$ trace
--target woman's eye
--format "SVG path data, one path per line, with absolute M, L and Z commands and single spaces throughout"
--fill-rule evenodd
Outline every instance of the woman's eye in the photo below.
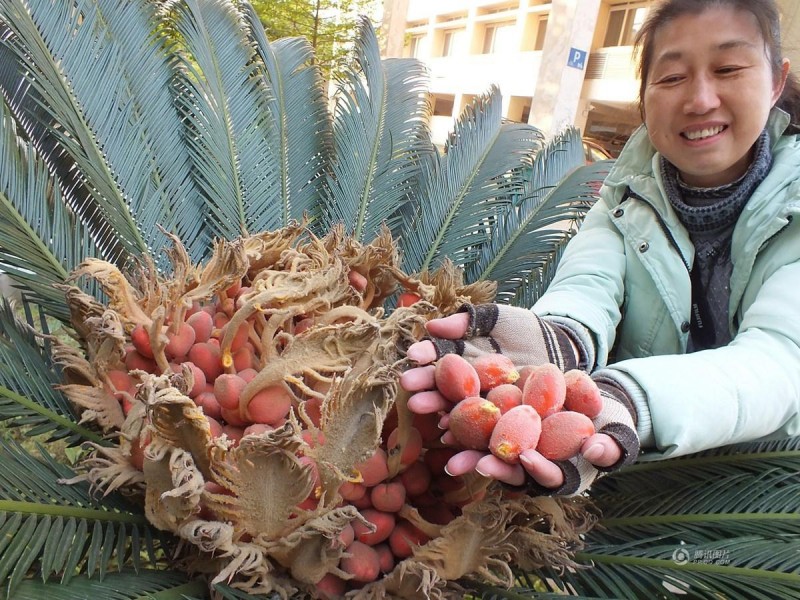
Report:
M 656 83 L 661 84 L 670 84 L 678 82 L 682 79 L 680 75 L 672 75 L 666 76 L 661 78 L 656 81 Z
M 734 66 L 726 66 L 717 69 L 717 73 L 723 74 L 729 74 L 734 73 L 740 70 L 741 68 L 742 67 Z

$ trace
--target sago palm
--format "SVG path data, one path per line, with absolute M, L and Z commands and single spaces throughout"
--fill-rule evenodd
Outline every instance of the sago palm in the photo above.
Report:
M 258 489 L 272 500 L 309 495 L 308 473 L 292 458 L 303 442 L 289 434 L 310 418 L 306 413 L 234 450 L 195 424 L 202 415 L 183 393 L 192 377 L 145 376 L 139 389 L 154 437 L 143 472 L 132 468 L 132 423 L 118 403 L 109 408 L 100 380 L 139 318 L 153 331 L 202 304 L 251 279 L 266 299 L 265 270 L 288 286 L 316 282 L 301 304 L 314 309 L 337 339 L 324 338 L 348 359 L 322 370 L 313 346 L 307 359 L 333 386 L 322 393 L 298 376 L 293 385 L 323 399 L 329 436 L 347 443 L 325 459 L 333 465 L 321 485 L 340 484 L 347 466 L 375 445 L 386 417 L 398 414 L 395 353 L 421 319 L 464 298 L 489 299 L 528 307 L 547 286 L 561 252 L 592 200 L 607 164 L 583 167 L 579 135 L 572 129 L 545 143 L 535 127 L 502 122 L 500 90 L 491 89 L 458 118 L 443 152 L 431 142 L 424 70 L 415 60 L 381 60 L 374 30 L 367 21 L 331 103 L 304 39 L 268 40 L 248 4 L 221 0 L 74 0 L 0 0 L 0 265 L 24 294 L 21 303 L 0 307 L 0 574 L 2 598 L 245 598 L 312 591 L 318 566 L 331 559 L 318 531 L 351 514 L 348 507 L 316 507 L 292 533 L 307 535 L 305 543 L 239 537 L 231 541 L 192 537 L 183 526 L 195 522 L 206 490 L 192 487 L 199 472 L 252 496 L 252 479 L 272 482 Z M 589 500 L 474 499 L 459 520 L 467 533 L 444 535 L 443 555 L 421 550 L 405 572 L 396 567 L 384 587 L 362 588 L 361 595 L 389 592 L 404 597 L 470 594 L 490 598 L 548 597 L 555 592 L 586 598 L 785 598 L 800 596 L 800 448 L 796 440 L 742 446 L 666 462 L 635 465 L 594 485 Z M 239 525 L 249 518 L 231 495 L 209 493 L 212 507 Z M 403 288 L 426 301 L 395 309 Z M 444 567 L 473 555 L 485 561 L 453 571 Z M 267 499 L 250 496 L 256 515 Z M 480 552 L 454 541 L 482 542 Z M 218 457 L 239 457 L 233 467 Z M 406 582 L 426 584 L 409 592 Z

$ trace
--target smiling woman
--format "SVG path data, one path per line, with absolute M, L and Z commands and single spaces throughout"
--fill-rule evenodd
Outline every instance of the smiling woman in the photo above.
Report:
M 777 76 L 773 73 L 769 49 L 762 38 L 754 13 L 717 6 L 698 15 L 686 14 L 674 18 L 653 34 L 652 48 L 656 49 L 651 66 L 644 80 L 644 116 L 650 139 L 662 156 L 676 167 L 685 183 L 699 187 L 711 187 L 730 183 L 743 175 L 752 162 L 755 143 L 763 131 L 769 112 L 782 93 L 789 70 L 788 60 L 782 60 Z

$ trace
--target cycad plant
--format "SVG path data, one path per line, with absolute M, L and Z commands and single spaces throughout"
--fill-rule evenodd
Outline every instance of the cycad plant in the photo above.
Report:
M 424 69 L 415 60 L 381 60 L 374 31 L 366 20 L 334 99 L 329 102 L 307 43 L 301 39 L 268 40 L 248 3 L 223 0 L 75 0 L 0 0 L 0 265 L 24 294 L 22 302 L 0 308 L 0 416 L 5 425 L 0 446 L 0 598 L 244 598 L 332 593 L 316 583 L 332 571 L 341 575 L 344 527 L 361 519 L 354 502 L 342 502 L 342 489 L 359 483 L 365 460 L 385 451 L 389 469 L 399 473 L 412 426 L 396 384 L 404 344 L 419 334 L 421 322 L 466 300 L 530 305 L 546 287 L 565 244 L 588 208 L 607 164 L 583 167 L 579 135 L 572 129 L 545 143 L 535 127 L 502 122 L 500 90 L 490 89 L 458 118 L 443 152 L 431 143 Z M 800 594 L 798 522 L 800 452 L 795 441 L 730 449 L 663 463 L 637 465 L 596 485 L 588 499 L 512 498 L 472 480 L 457 490 L 438 488 L 438 503 L 453 510 L 444 526 L 420 500 L 401 515 L 431 538 L 373 583 L 348 586 L 349 595 L 365 597 L 546 597 L 553 590 L 587 598 L 723 597 L 786 598 Z M 217 338 L 217 370 L 253 370 L 248 400 L 222 414 L 223 435 L 211 428 L 211 407 L 196 388 L 201 375 L 178 356 L 182 322 L 208 309 Z M 288 394 L 287 410 L 269 426 L 242 438 L 261 393 Z M 251 326 L 249 355 L 236 350 L 237 331 Z M 193 336 L 189 352 L 199 364 L 201 343 Z M 408 307 L 400 291 L 422 300 Z

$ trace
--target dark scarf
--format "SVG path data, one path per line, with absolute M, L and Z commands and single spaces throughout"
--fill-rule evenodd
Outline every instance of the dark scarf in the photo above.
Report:
M 696 188 L 682 182 L 676 168 L 662 157 L 661 162 L 662 176 L 669 201 L 676 212 L 679 219 L 686 228 L 695 247 L 695 260 L 691 270 L 692 288 L 692 314 L 688 352 L 724 346 L 731 341 L 729 322 L 730 279 L 733 266 L 731 260 L 731 240 L 734 227 L 744 207 L 754 191 L 767 175 L 772 163 L 769 135 L 765 129 L 755 143 L 753 161 L 745 174 L 735 182 L 714 188 Z

